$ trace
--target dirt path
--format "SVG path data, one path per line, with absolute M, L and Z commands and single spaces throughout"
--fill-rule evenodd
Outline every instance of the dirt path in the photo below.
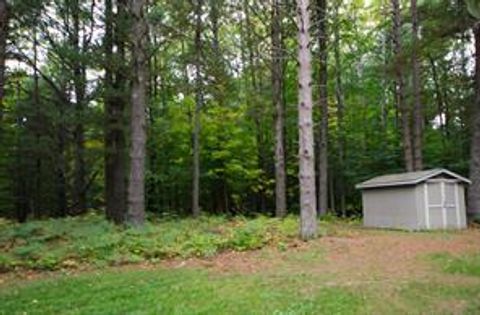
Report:
M 227 252 L 210 259 L 203 259 L 173 260 L 163 264 L 170 268 L 197 267 L 207 268 L 222 273 L 245 273 L 268 272 L 280 268 L 289 270 L 293 272 L 301 272 L 329 275 L 335 280 L 330 285 L 341 283 L 346 284 L 358 282 L 395 281 L 428 278 L 444 275 L 434 268 L 427 258 L 430 254 L 439 253 L 446 253 L 457 255 L 469 253 L 480 252 L 480 230 L 473 230 L 454 232 L 413 233 L 394 231 L 365 230 L 357 228 L 337 236 L 327 236 L 309 243 L 297 242 L 290 244 L 289 249 L 283 252 L 275 248 L 269 248 L 253 252 Z

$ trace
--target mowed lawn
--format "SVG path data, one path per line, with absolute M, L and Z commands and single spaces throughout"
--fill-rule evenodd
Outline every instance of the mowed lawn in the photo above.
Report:
M 307 244 L 292 237 L 271 236 L 255 249 L 225 248 L 210 255 L 178 255 L 152 260 L 144 259 L 119 266 L 71 263 L 49 271 L 22 267 L 4 271 L 0 276 L 0 314 L 7 314 L 480 314 L 480 231 L 473 229 L 467 231 L 416 233 L 362 229 L 357 223 L 320 223 L 323 236 Z M 241 224 L 237 222 L 232 225 L 244 229 L 247 220 Z M 260 225 L 271 225 L 267 218 Z M 272 229 L 262 229 L 263 233 L 272 233 Z M 213 224 L 225 225 L 224 220 Z

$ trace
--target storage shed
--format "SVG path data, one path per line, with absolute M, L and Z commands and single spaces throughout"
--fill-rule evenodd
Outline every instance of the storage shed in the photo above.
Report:
M 465 185 L 471 183 L 468 179 L 445 169 L 432 169 L 432 170 L 386 175 L 373 178 L 357 185 L 356 188 L 362 190 L 363 214 L 364 225 L 368 227 L 397 228 L 413 230 L 434 229 L 461 229 L 466 227 Z

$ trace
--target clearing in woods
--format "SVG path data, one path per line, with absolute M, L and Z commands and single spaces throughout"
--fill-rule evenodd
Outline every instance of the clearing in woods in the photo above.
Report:
M 295 241 L 283 247 L 267 247 L 260 250 L 247 252 L 226 252 L 209 259 L 173 259 L 154 265 L 144 264 L 79 272 L 68 274 L 58 272 L 24 275 L 4 274 L 0 288 L 0 314 L 24 313 L 39 314 L 63 313 L 72 314 L 114 314 L 123 313 L 148 314 L 394 314 L 480 314 L 480 231 L 476 229 L 456 232 L 433 232 L 415 233 L 361 229 L 350 225 L 337 228 L 335 234 L 306 243 Z

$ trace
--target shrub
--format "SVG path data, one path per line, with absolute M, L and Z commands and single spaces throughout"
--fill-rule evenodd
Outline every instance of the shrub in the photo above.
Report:
M 243 251 L 261 248 L 270 244 L 284 250 L 289 241 L 298 234 L 298 217 L 290 216 L 280 220 L 263 216 L 254 218 L 236 217 L 231 219 L 221 216 L 203 216 L 199 218 L 188 218 L 180 219 L 172 217 L 160 218 L 152 218 L 141 229 L 117 227 L 106 221 L 101 215 L 88 214 L 81 217 L 29 222 L 24 224 L 18 224 L 2 221 L 3 228 L 0 232 L 0 247 L 2 251 L 0 258 L 0 271 L 7 271 L 16 268 L 25 268 L 47 270 L 66 268 L 77 268 L 82 265 L 106 266 L 140 262 L 145 260 L 154 261 L 171 257 L 209 257 L 225 250 Z

